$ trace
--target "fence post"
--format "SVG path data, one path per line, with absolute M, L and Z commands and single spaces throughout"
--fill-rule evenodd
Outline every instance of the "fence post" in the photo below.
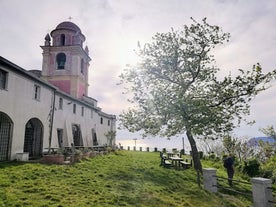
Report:
M 216 173 L 216 169 L 212 168 L 204 168 L 203 171 L 203 181 L 204 189 L 208 190 L 208 191 L 216 193 L 217 191 L 217 182 Z
M 268 202 L 273 200 L 272 192 L 271 187 L 272 181 L 269 179 L 267 179 L 258 177 L 256 178 L 252 178 L 251 180 L 252 184 L 252 188 L 253 198 L 254 207 L 272 207 L 272 204 Z

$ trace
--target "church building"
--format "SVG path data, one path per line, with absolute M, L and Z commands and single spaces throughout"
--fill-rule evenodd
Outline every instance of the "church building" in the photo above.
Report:
M 106 135 L 116 131 L 116 116 L 104 112 L 98 107 L 97 100 L 88 96 L 88 78 L 90 61 L 91 61 L 88 48 L 83 46 L 85 38 L 80 29 L 77 25 L 70 21 L 66 21 L 59 24 L 51 33 L 46 35 L 42 51 L 42 70 L 26 70 L 0 56 L 0 161 L 12 160 L 16 158 L 18 154 L 27 153 L 30 159 L 34 158 L 41 157 L 48 148 L 58 148 L 74 146 L 79 147 L 111 146 L 115 145 L 115 140 Z

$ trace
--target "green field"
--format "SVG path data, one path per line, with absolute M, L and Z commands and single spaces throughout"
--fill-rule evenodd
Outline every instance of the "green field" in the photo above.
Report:
M 159 153 L 147 152 L 118 151 L 118 152 L 93 158 L 71 165 L 48 165 L 37 163 L 22 163 L 16 162 L 0 163 L 0 206 L 10 207 L 17 206 L 29 206 L 42 207 L 51 206 L 62 207 L 113 206 L 126 206 L 173 207 L 179 206 L 202 207 L 233 207 L 235 206 L 240 207 L 251 206 L 251 202 L 242 196 L 230 195 L 219 193 L 215 194 L 207 192 L 198 186 L 196 172 L 191 168 L 187 170 L 181 170 L 169 169 L 159 166 L 160 162 Z M 202 162 L 204 167 L 211 164 Z

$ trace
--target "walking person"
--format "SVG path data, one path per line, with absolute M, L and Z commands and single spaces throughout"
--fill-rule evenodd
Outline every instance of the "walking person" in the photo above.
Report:
M 233 184 L 232 180 L 233 182 L 234 173 L 234 159 L 232 155 L 230 155 L 225 159 L 224 160 L 224 167 L 226 168 L 228 177 L 228 182 L 231 187 Z

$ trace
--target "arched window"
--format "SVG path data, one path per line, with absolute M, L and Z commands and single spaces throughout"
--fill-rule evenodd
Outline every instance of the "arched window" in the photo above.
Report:
M 64 53 L 60 53 L 56 56 L 57 68 L 58 69 L 64 69 L 65 68 L 66 56 Z
M 61 40 L 60 38 L 61 42 L 61 45 L 64 46 L 65 44 L 65 35 L 63 34 L 61 34 Z

